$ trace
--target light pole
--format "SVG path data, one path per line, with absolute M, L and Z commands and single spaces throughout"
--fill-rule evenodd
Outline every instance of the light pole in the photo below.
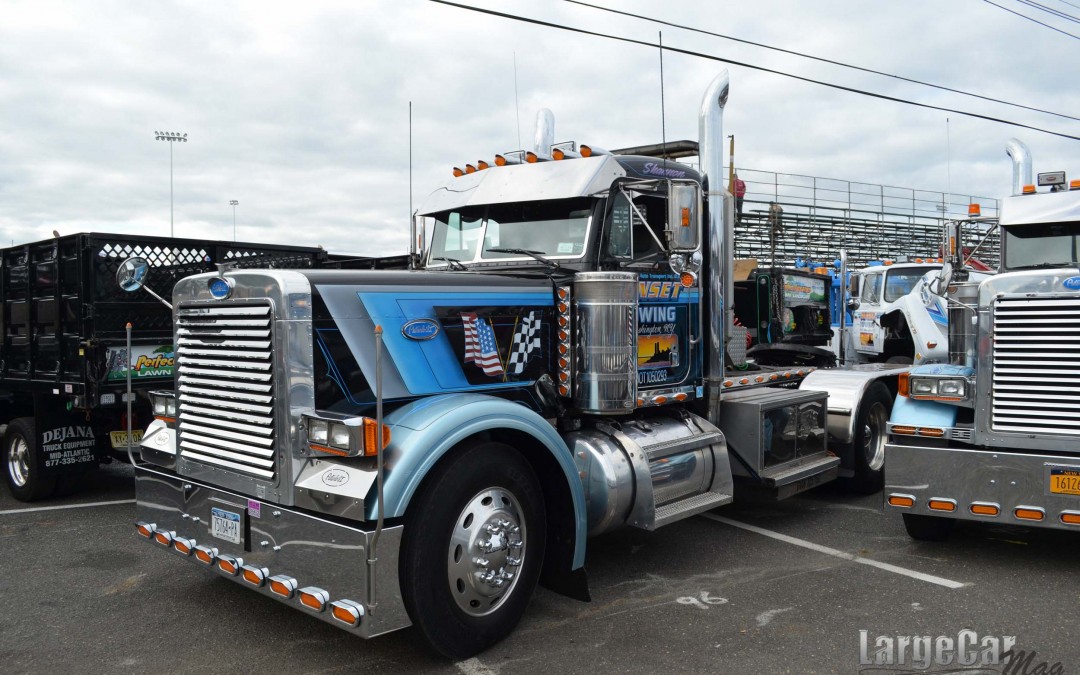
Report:
M 229 203 L 233 208 L 233 213 L 234 235 L 234 243 L 237 239 L 236 226 L 236 208 L 239 204 L 238 200 L 230 200 Z
M 165 132 L 155 131 L 155 138 L 159 141 L 168 141 L 170 149 L 170 237 L 174 237 L 173 194 L 173 159 L 172 142 L 187 142 L 187 134 L 178 132 Z

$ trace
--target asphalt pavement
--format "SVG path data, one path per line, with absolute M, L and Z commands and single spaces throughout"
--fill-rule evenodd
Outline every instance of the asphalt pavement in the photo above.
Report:
M 225 672 L 314 673 L 356 672 L 535 673 L 833 673 L 960 672 L 956 648 L 971 640 L 982 650 L 1011 638 L 1032 659 L 1026 673 L 1080 671 L 1078 534 L 985 524 L 961 524 L 947 543 L 920 543 L 908 539 L 899 516 L 881 512 L 879 496 L 854 496 L 828 485 L 783 502 L 739 496 L 736 503 L 653 532 L 625 530 L 589 541 L 587 564 L 594 601 L 582 604 L 539 588 L 520 626 L 508 639 L 473 659 L 453 664 L 428 653 L 413 628 L 365 641 L 195 567 L 135 536 L 131 469 L 116 462 L 95 474 L 82 492 L 36 504 L 17 503 L 0 487 L 0 667 L 6 673 L 150 673 Z M 918 645 L 938 645 L 954 662 L 920 668 Z M 1004 672 L 1000 665 L 981 672 Z

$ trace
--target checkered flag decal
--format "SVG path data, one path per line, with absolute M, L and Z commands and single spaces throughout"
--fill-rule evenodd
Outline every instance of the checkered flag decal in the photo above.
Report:
M 535 311 L 530 311 L 517 327 L 514 333 L 507 365 L 507 375 L 520 375 L 523 371 L 528 360 L 533 351 L 540 349 L 540 319 Z

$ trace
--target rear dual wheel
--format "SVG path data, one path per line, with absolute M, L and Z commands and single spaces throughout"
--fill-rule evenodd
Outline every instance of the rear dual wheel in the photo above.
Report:
M 887 387 L 879 382 L 875 382 L 867 389 L 860 403 L 855 426 L 852 452 L 854 476 L 848 479 L 847 485 L 850 490 L 862 494 L 873 494 L 880 491 L 884 484 L 885 445 L 887 440 L 887 426 L 893 403 L 893 398 Z
M 36 428 L 33 418 L 25 417 L 12 420 L 8 425 L 3 441 L 3 453 L 4 475 L 9 488 L 13 496 L 20 501 L 29 502 L 46 498 L 53 494 L 56 486 L 56 477 L 41 475 L 39 464 Z
M 535 587 L 543 560 L 546 534 L 546 519 L 541 487 L 531 467 L 517 451 L 502 443 L 484 442 L 461 449 L 443 461 L 426 480 L 406 514 L 399 573 L 403 600 L 412 621 L 435 650 L 452 659 L 468 658 L 501 640 L 513 630 L 524 612 Z

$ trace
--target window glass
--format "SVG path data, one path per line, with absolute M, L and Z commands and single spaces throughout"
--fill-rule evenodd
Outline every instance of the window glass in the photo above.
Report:
M 883 277 L 883 273 L 874 273 L 864 275 L 862 286 L 861 302 L 874 303 L 879 302 Z
M 1036 267 L 1075 266 L 1080 260 L 1080 222 L 1062 222 L 1036 225 L 1011 226 L 1003 228 L 1005 260 L 1003 265 L 1007 269 L 1016 269 Z

